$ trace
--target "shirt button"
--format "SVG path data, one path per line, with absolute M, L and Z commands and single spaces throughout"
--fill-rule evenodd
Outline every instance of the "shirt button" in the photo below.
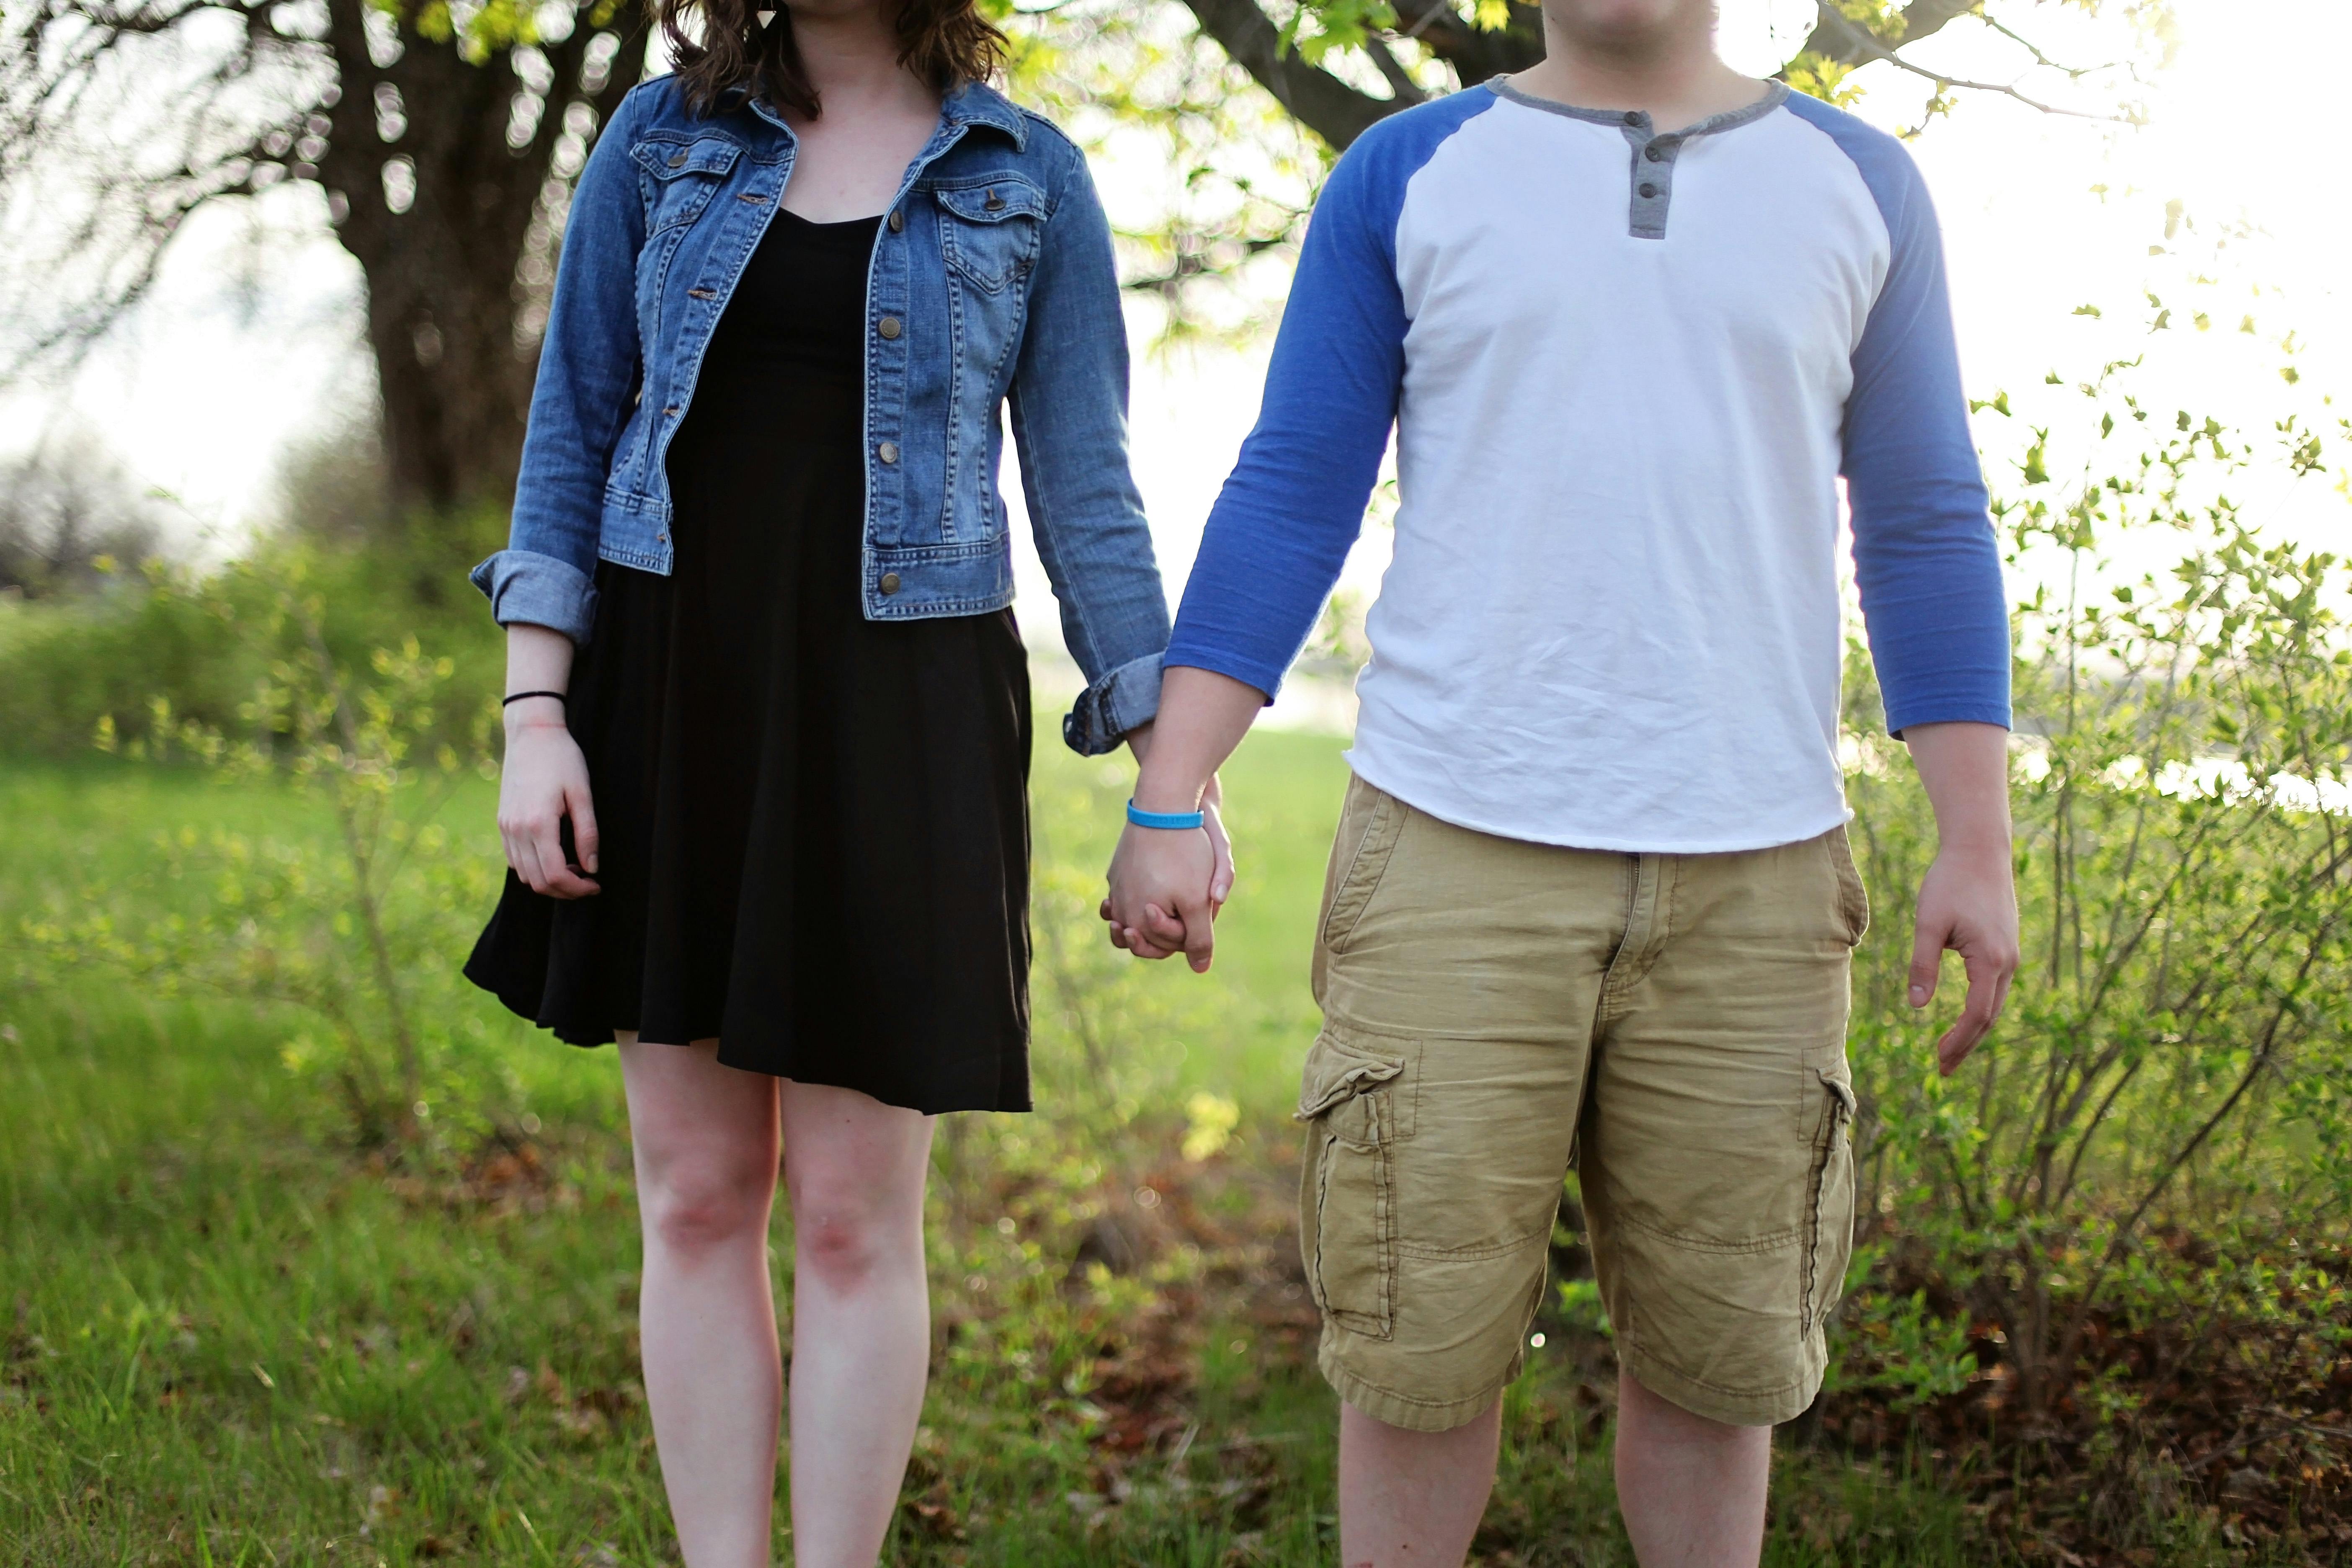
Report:
M 881 593 L 887 595 L 893 595 L 898 591 L 902 581 L 897 573 L 886 573 L 879 578 L 877 585 Z
M 1659 189 L 1654 184 L 1644 183 L 1638 187 L 1638 195 L 1646 199 L 1655 198 L 1659 193 Z
M 1665 155 L 1659 145 L 1654 142 L 1644 149 L 1644 156 L 1646 160 L 1654 163 L 1663 161 Z
M 887 440 L 880 443 L 877 449 L 877 456 L 884 464 L 895 464 L 898 461 L 899 449 L 896 444 Z
M 1642 111 L 1626 111 L 1623 116 L 1623 123 L 1629 126 L 1640 126 L 1644 119 Z
M 887 226 L 891 232 L 896 233 L 903 231 L 905 225 L 903 210 L 895 208 L 887 216 Z
M 886 340 L 896 340 L 900 336 L 903 329 L 901 321 L 894 316 L 884 316 L 879 321 L 877 328 L 880 336 Z

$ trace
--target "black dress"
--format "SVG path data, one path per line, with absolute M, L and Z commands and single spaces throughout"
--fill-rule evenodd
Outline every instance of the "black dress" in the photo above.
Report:
M 593 629 L 572 676 L 569 720 L 589 767 L 600 841 L 599 895 L 564 901 L 534 894 L 512 874 L 465 973 L 515 1011 L 579 1046 L 606 1044 L 619 1028 L 666 1044 L 717 1037 L 721 1063 L 800 1081 L 841 1086 L 923 1111 L 1028 1109 L 1027 774 L 1032 736 L 1026 660 L 1012 614 L 874 623 L 862 616 L 864 314 L 876 219 L 821 225 L 779 211 L 748 266 L 706 353 L 690 409 L 668 452 L 676 563 L 669 577 L 601 563 Z

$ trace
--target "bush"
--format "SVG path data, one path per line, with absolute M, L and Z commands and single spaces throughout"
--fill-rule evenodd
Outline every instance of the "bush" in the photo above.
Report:
M 2340 1240 L 2352 1175 L 2352 825 L 2345 775 L 2352 728 L 2352 647 L 2334 608 L 2352 579 L 2336 557 L 2267 542 L 2248 527 L 2222 488 L 2255 458 L 2254 447 L 2210 418 L 2152 419 L 2110 373 L 2083 391 L 2102 416 L 2078 481 L 2048 476 L 2049 433 L 2034 431 L 2020 495 L 1996 505 L 2016 564 L 2042 584 L 2017 608 L 2016 858 L 2026 952 L 2002 1026 L 1957 1078 L 1940 1079 L 1906 996 L 1910 921 L 1885 919 L 1859 955 L 1851 1047 L 1864 1105 L 1857 1142 L 1864 1221 L 1850 1380 L 1961 1407 L 2063 1468 L 2147 1478 L 2149 1465 L 2217 1485 L 2266 1445 L 2280 1516 L 2346 1481 L 2341 1430 L 2331 1459 L 2283 1452 L 2342 1422 L 2329 1382 L 2351 1337 Z M 1934 850 L 1933 820 L 1912 771 L 1878 731 L 1866 678 L 1850 716 L 1856 844 L 1873 888 L 1912 889 Z M 2207 1388 L 2233 1385 L 2261 1422 L 2204 1439 L 2167 1426 Z M 2118 581 L 2110 552 L 2171 533 L 2186 545 L 2170 572 Z M 2290 421 L 2280 428 L 2285 463 L 2315 466 L 2318 447 Z
M 85 754 L 103 721 L 124 746 L 144 743 L 153 699 L 164 698 L 175 718 L 229 731 L 273 659 L 287 651 L 256 631 L 276 614 L 277 580 L 297 569 L 320 605 L 320 633 L 339 665 L 363 669 L 373 651 L 415 637 L 425 653 L 456 659 L 455 683 L 467 697 L 492 695 L 500 676 L 499 634 L 480 597 L 462 578 L 467 565 L 497 546 L 505 521 L 488 513 L 419 523 L 397 535 L 320 546 L 291 537 L 267 540 L 245 558 L 208 574 L 152 562 L 140 567 L 114 564 L 105 586 L 96 594 L 29 603 L 0 601 L 0 754 L 65 757 Z
M 423 1006 L 432 979 L 446 982 L 497 886 L 493 868 L 456 842 L 437 817 L 452 789 L 467 775 L 494 775 L 495 700 L 463 693 L 452 657 L 426 655 L 413 635 L 354 665 L 340 658 L 326 635 L 326 596 L 315 588 L 306 552 L 287 552 L 194 584 L 158 574 L 144 597 L 147 616 L 219 628 L 235 660 L 260 671 L 230 721 L 182 711 L 168 694 L 150 697 L 138 733 L 125 741 L 110 711 L 97 721 L 97 745 L 155 763 L 190 762 L 241 784 L 289 788 L 324 805 L 334 836 L 159 833 L 142 871 L 123 885 L 86 887 L 69 907 L 25 925 L 28 941 L 65 963 L 104 963 L 164 997 L 196 991 L 299 1008 L 324 1027 L 358 1142 L 418 1142 L 428 1116 L 426 1085 L 452 1076 L 447 1011 Z M 288 1066 L 300 1068 L 319 1048 L 305 1036 L 289 1047 Z M 464 1089 L 441 1100 L 468 1108 L 477 1096 Z

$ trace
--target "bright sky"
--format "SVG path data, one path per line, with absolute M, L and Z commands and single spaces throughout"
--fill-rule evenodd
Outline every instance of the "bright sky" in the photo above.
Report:
M 2041 386 L 2052 368 L 2073 380 L 2107 360 L 2147 353 L 2143 395 L 2164 409 L 2189 405 L 2263 432 L 2292 407 L 2326 417 L 2331 474 L 2293 486 L 2266 478 L 2248 498 L 2250 514 L 2309 541 L 2352 540 L 2352 512 L 2333 488 L 2352 453 L 2335 420 L 2352 405 L 2352 305 L 2344 279 L 2352 230 L 2342 175 L 2347 145 L 2341 77 L 2352 55 L 2352 10 L 2336 0 L 2266 0 L 2257 26 L 2242 0 L 2181 0 L 2179 61 L 2132 92 L 2148 106 L 2144 128 L 2057 118 L 1975 94 L 1912 145 L 1937 200 L 1946 234 L 1967 380 L 1976 397 L 2011 388 L 2022 418 L 2080 425 L 2079 403 Z M 324 237 L 294 250 L 257 245 L 248 219 L 210 214 L 184 240 L 148 310 L 88 368 L 65 400 L 110 437 L 141 476 L 178 493 L 228 536 L 267 510 L 278 452 L 364 397 L 368 368 L 356 345 L 356 268 Z M 1195 551 L 1201 523 L 1255 414 L 1264 346 L 1253 353 L 1213 351 L 1139 361 L 1133 401 L 1133 454 L 1173 595 Z M 1722 48 L 1737 66 L 1765 72 L 1790 51 L 1814 11 L 1811 0 L 1723 0 Z M 2014 52 L 1964 21 L 1927 45 L 1937 68 L 1999 79 L 2013 70 Z M 2101 23 L 2043 7 L 2051 54 L 2072 63 L 2116 58 L 2119 5 Z M 1869 89 L 1857 111 L 1890 130 L 1916 121 L 1927 84 L 1874 65 L 1853 79 Z M 60 401 L 55 393 L 0 402 L 0 447 L 26 445 Z M 1023 621 L 1034 647 L 1057 641 L 1042 574 L 1024 552 Z M 1996 488 L 2018 443 L 1990 416 L 1980 428 Z M 1360 587 L 1375 584 L 1386 541 L 1371 530 L 1349 576 Z M 2174 329 L 2150 334 L 2149 291 L 2173 310 Z M 2280 377 L 2292 330 L 2300 386 Z M 2187 221 L 2167 242 L 2167 204 L 2177 200 Z M 2328 388 L 2346 389 L 2345 407 L 2318 406 Z M 2072 313 L 2088 302 L 2105 311 L 2097 320 Z

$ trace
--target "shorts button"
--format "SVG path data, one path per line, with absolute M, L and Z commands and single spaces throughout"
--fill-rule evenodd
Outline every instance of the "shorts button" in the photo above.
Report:
M 885 573 L 879 579 L 877 585 L 881 593 L 887 595 L 893 595 L 898 591 L 902 581 L 897 573 Z
M 898 461 L 899 449 L 896 444 L 887 440 L 880 443 L 877 448 L 877 457 L 886 465 L 895 464 Z
M 879 335 L 886 340 L 896 340 L 901 335 L 903 325 L 899 319 L 894 316 L 883 316 L 877 326 Z

